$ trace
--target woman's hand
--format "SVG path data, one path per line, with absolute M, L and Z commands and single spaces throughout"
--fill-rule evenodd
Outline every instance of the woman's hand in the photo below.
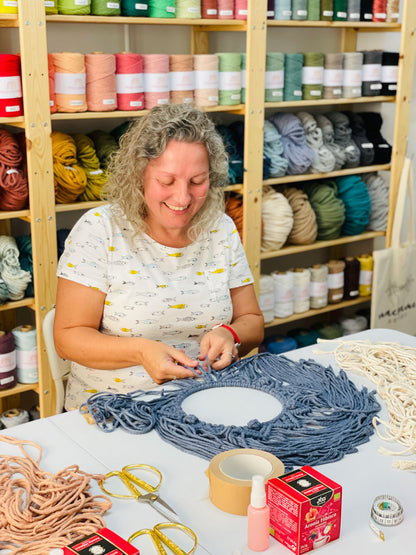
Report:
M 145 340 L 140 339 L 147 344 L 141 346 L 141 363 L 149 375 L 156 384 L 161 384 L 167 381 L 191 377 L 195 377 L 195 373 L 185 366 L 191 367 L 196 369 L 198 365 L 198 361 L 187 356 L 184 352 L 164 343 L 150 340 Z M 200 370 L 196 370 L 196 373 L 200 373 Z
M 205 334 L 200 343 L 200 352 L 198 358 L 202 363 L 205 368 L 208 362 L 212 369 L 217 370 L 221 370 L 237 360 L 238 354 L 235 344 L 234 338 L 230 332 L 224 328 L 218 327 Z

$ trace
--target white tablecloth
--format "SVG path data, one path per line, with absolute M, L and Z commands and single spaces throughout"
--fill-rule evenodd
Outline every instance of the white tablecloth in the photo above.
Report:
M 239 550 L 242 555 L 253 553 L 246 548 L 246 517 L 232 515 L 218 509 L 209 499 L 209 482 L 205 473 L 209 463 L 204 459 L 185 453 L 161 439 L 155 431 L 142 435 L 133 435 L 120 430 L 107 434 L 88 424 L 82 415 L 75 411 L 5 429 L 0 433 L 36 442 L 43 447 L 42 469 L 54 472 L 73 464 L 78 464 L 81 469 L 94 474 L 120 468 L 124 465 L 141 462 L 156 466 L 164 474 L 160 494 L 178 513 L 182 521 L 195 530 L 201 543 L 213 555 L 232 555 Z M 318 470 L 343 486 L 342 518 L 341 535 L 339 539 L 320 548 L 325 555 L 409 555 L 415 552 L 414 542 L 416 525 L 415 473 L 392 468 L 393 457 L 380 454 L 377 449 L 382 445 L 389 447 L 374 434 L 367 443 L 359 446 L 357 453 L 345 456 L 341 461 L 318 466 Z M 163 520 L 152 507 L 137 502 L 114 499 L 113 507 L 104 517 L 108 527 L 125 538 L 139 528 L 150 527 Z M 386 492 L 399 498 L 405 509 L 405 521 L 397 526 L 386 529 L 386 541 L 382 542 L 370 529 L 368 522 L 371 504 L 376 496 Z M 389 330 L 368 330 L 343 339 L 348 340 L 391 341 L 416 347 L 416 338 Z M 335 345 L 330 342 L 293 351 L 286 354 L 292 359 L 313 358 L 322 364 L 337 368 L 333 355 L 314 354 L 315 349 L 331 351 Z M 267 554 L 289 555 L 289 550 L 271 538 Z M 373 390 L 375 386 L 365 378 L 349 374 L 350 379 Z M 217 422 L 222 410 L 226 413 L 230 409 L 214 404 L 212 412 Z M 9 453 L 11 448 L 0 442 L 0 453 Z M 92 481 L 94 494 L 102 493 L 98 486 Z M 202 555 L 207 552 L 199 546 L 196 553 Z M 141 555 L 151 555 L 151 550 Z

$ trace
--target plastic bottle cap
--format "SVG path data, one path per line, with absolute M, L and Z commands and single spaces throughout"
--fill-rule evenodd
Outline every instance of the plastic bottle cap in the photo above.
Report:
M 250 503 L 252 507 L 257 508 L 263 508 L 266 504 L 266 499 L 265 484 L 264 477 L 260 475 L 252 475 L 252 486 Z

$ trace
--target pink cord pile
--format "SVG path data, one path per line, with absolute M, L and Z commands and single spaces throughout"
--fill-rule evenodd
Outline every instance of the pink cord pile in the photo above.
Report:
M 42 470 L 39 465 L 42 454 L 41 446 L 29 441 L 23 441 L 7 436 L 0 436 L 0 441 L 18 446 L 24 456 L 0 455 L 0 548 L 2 553 L 14 555 L 26 554 L 31 555 L 43 555 L 53 548 L 63 547 L 105 526 L 102 516 L 112 505 L 111 500 L 103 496 L 92 496 L 89 491 L 91 478 L 99 481 L 104 476 L 92 475 L 80 471 L 78 465 L 73 465 L 53 474 Z M 39 456 L 36 461 L 27 452 L 23 446 L 29 446 L 39 450 Z

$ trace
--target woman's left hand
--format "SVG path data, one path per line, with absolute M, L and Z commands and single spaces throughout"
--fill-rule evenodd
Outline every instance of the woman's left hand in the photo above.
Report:
M 222 370 L 234 362 L 238 359 L 238 353 L 236 348 L 234 339 L 230 333 L 230 332 L 225 329 L 217 328 L 208 332 L 202 339 L 200 345 L 200 353 L 197 358 L 202 362 L 202 366 L 204 366 L 204 362 L 208 362 L 213 370 Z

